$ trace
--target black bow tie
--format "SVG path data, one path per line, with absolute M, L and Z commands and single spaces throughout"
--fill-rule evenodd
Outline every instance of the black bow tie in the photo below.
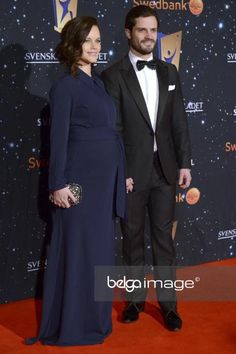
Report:
M 151 69 L 155 70 L 156 68 L 156 61 L 154 60 L 147 61 L 143 60 L 139 60 L 136 62 L 136 66 L 138 70 L 139 71 L 143 69 L 145 65 Z

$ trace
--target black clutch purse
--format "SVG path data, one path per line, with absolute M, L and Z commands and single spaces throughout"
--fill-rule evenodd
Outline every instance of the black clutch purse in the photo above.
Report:
M 70 198 L 69 201 L 71 205 L 76 205 L 80 203 L 82 199 L 82 186 L 78 184 L 74 183 L 70 183 L 66 185 L 69 189 L 75 198 L 75 202 L 73 202 Z
M 69 188 L 69 189 L 75 198 L 75 202 L 73 202 L 69 197 L 69 201 L 71 205 L 76 205 L 80 203 L 82 199 L 82 186 L 78 184 L 74 183 L 70 183 L 65 186 Z M 52 203 L 53 201 L 53 194 L 51 193 L 50 192 L 49 199 Z

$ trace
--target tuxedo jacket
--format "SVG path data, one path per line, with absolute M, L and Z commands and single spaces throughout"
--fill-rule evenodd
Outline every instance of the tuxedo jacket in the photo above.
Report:
M 128 55 L 104 71 L 101 76 L 108 92 L 113 98 L 116 105 L 118 117 L 118 130 L 122 133 L 126 156 L 126 177 L 133 177 L 135 190 L 141 190 L 146 188 L 149 182 L 153 167 L 154 137 L 156 138 L 158 152 L 162 169 L 168 183 L 172 184 L 176 183 L 177 175 L 177 169 L 191 167 L 191 160 L 190 143 L 187 120 L 186 116 L 178 73 L 176 67 L 160 60 L 156 59 L 156 69 L 159 86 L 159 103 L 157 115 L 156 130 L 153 130 L 144 97 L 137 77 Z

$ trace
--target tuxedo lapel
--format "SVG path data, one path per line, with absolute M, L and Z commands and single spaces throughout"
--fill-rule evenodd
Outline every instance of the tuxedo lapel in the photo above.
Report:
M 158 126 L 163 118 L 164 107 L 165 107 L 168 94 L 168 86 L 169 82 L 168 77 L 168 68 L 162 64 L 159 60 L 156 60 L 157 66 L 157 71 L 159 87 L 159 100 L 157 118 L 156 129 L 157 131 Z
M 126 84 L 126 85 L 135 101 L 143 117 L 147 123 L 150 127 L 152 130 L 152 127 L 148 111 L 144 97 L 137 78 L 136 74 L 132 65 L 128 57 L 129 56 L 126 56 L 123 61 L 123 66 L 121 70 L 121 74 Z

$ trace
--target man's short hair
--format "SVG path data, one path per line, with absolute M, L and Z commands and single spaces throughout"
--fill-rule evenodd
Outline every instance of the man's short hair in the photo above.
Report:
M 131 32 L 136 23 L 136 19 L 140 17 L 148 17 L 153 16 L 156 18 L 158 27 L 160 26 L 160 22 L 156 12 L 154 10 L 147 6 L 143 5 L 139 5 L 139 6 L 134 7 L 127 13 L 125 21 L 125 28 L 129 29 Z

